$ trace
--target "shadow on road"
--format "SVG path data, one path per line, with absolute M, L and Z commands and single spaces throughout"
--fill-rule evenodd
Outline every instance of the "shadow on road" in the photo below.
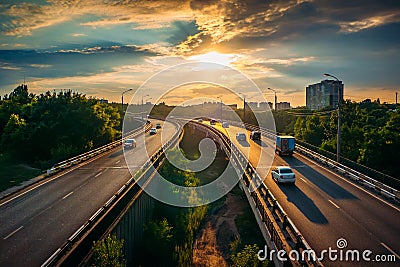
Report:
M 286 196 L 288 201 L 294 204 L 310 221 L 319 224 L 326 224 L 329 222 L 319 209 L 309 197 L 299 189 L 296 185 L 290 184 L 280 184 L 279 186 L 282 191 Z
M 250 147 L 250 145 L 248 141 L 247 140 L 245 141 L 239 141 L 238 139 L 238 142 L 241 146 L 246 147 Z
M 112 158 L 117 157 L 123 154 L 123 149 L 119 150 L 118 151 L 111 154 L 106 158 Z M 126 149 L 126 151 L 131 151 L 128 149 Z M 135 148 L 131 149 L 131 150 L 135 150 L 133 149 Z
M 282 159 L 287 162 L 292 168 L 296 170 L 322 190 L 330 196 L 335 199 L 358 199 L 358 198 L 328 178 L 326 176 L 315 170 L 304 162 L 294 157 L 287 157 Z M 297 165 L 299 167 L 293 167 Z
M 261 140 L 253 140 L 254 142 L 255 143 L 260 146 L 263 147 L 268 147 L 268 144 Z

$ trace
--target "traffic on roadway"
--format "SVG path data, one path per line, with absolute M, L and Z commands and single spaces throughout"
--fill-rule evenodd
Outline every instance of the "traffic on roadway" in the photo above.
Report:
M 231 126 L 221 131 L 229 136 L 231 140 L 247 157 L 250 163 L 255 167 L 260 176 L 264 178 L 264 182 L 310 245 L 318 253 L 330 248 L 337 249 L 337 240 L 346 239 L 348 249 L 371 250 L 374 255 L 395 255 L 397 263 L 400 259 L 400 226 L 399 222 L 400 212 L 399 208 L 340 176 L 328 169 L 315 163 L 301 154 L 295 153 L 291 156 L 279 156 L 275 151 L 275 145 L 273 141 L 263 136 L 259 139 L 253 137 L 254 133 L 235 126 Z M 340 262 L 340 266 L 350 266 L 359 265 L 353 262 Z M 339 263 L 326 261 L 321 262 L 327 266 L 335 266 Z M 287 179 L 280 173 L 283 169 L 291 178 Z M 214 123 L 213 127 L 221 130 L 221 124 Z M 271 162 L 273 167 L 267 166 L 266 162 Z M 204 124 L 210 124 L 205 119 Z M 387 261 L 385 265 L 391 265 Z
M 0 201 L 0 266 L 40 266 L 51 255 L 85 222 L 112 196 L 130 179 L 131 175 L 125 162 L 123 146 L 125 150 L 125 157 L 135 157 L 135 162 L 140 163 L 136 166 L 129 166 L 134 169 L 140 169 L 142 164 L 148 160 L 148 155 L 154 153 L 161 145 L 161 133 L 154 137 L 147 133 L 125 141 L 124 145 L 68 169 L 56 175 L 46 179 Z M 176 124 L 154 120 L 152 123 L 159 125 L 158 133 L 162 130 L 164 140 L 168 140 L 176 131 Z

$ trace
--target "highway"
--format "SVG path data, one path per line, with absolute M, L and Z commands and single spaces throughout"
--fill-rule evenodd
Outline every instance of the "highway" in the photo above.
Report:
M 325 249 L 337 249 L 336 242 L 340 237 L 347 240 L 347 249 L 357 249 L 361 252 L 367 249 L 372 250 L 371 259 L 380 254 L 391 254 L 396 255 L 397 265 L 400 260 L 400 209 L 361 188 L 303 156 L 297 153 L 290 157 L 281 157 L 271 153 L 272 142 L 263 136 L 262 142 L 255 142 L 249 139 L 250 134 L 247 130 L 247 142 L 238 142 L 235 138 L 235 133 L 244 132 L 241 128 L 230 126 L 226 131 L 232 141 L 248 157 L 250 161 L 256 168 L 261 177 L 265 177 L 264 182 L 310 245 L 318 254 Z M 292 168 L 296 176 L 296 184 L 277 184 L 271 177 L 270 171 L 267 165 L 274 155 L 273 166 L 287 165 Z M 388 263 L 346 262 L 333 262 L 325 258 L 322 262 L 325 266 L 372 266 L 392 266 Z
M 122 146 L 107 153 L 66 170 L 62 173 L 58 174 L 0 201 L 0 266 L 39 266 L 51 255 L 120 188 L 129 180 L 131 176 L 126 165 Z M 139 169 L 148 159 L 145 148 L 151 156 L 161 145 L 160 134 L 151 136 L 147 133 L 137 137 L 138 143 L 137 147 L 127 152 L 127 156 L 136 158 L 135 162 L 140 163 L 133 168 Z M 163 140 L 169 139 L 177 130 L 174 124 L 152 120 L 153 125 L 158 122 L 162 125 Z M 139 141 L 144 138 L 146 139 L 145 144 Z

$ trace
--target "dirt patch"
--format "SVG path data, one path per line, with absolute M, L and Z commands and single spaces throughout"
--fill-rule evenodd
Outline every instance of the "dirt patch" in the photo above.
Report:
M 239 233 L 235 221 L 236 216 L 243 213 L 243 211 L 246 207 L 246 202 L 242 197 L 231 193 L 228 193 L 222 207 L 213 214 L 207 216 L 205 225 L 201 230 L 195 241 L 193 252 L 193 265 L 196 267 L 205 267 L 212 266 L 225 267 L 229 266 L 228 261 L 230 254 L 230 243 L 239 237 Z

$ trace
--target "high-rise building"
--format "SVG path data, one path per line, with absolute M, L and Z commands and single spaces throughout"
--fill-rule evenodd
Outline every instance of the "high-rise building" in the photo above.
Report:
M 291 108 L 290 103 L 291 102 L 280 102 L 276 103 L 276 110 L 282 110 L 289 109 Z
M 341 102 L 343 99 L 344 85 L 342 81 L 330 80 L 324 80 L 319 83 L 313 84 L 306 87 L 306 106 L 312 110 L 316 110 L 327 107 L 337 108 L 338 100 L 338 93 L 340 89 Z
M 260 102 L 259 105 L 259 109 L 262 110 L 267 110 L 268 105 L 269 107 L 269 109 L 272 110 L 273 108 L 273 103 L 271 102 Z
M 258 108 L 258 102 L 247 102 L 247 104 L 251 109 L 252 110 L 257 110 Z

